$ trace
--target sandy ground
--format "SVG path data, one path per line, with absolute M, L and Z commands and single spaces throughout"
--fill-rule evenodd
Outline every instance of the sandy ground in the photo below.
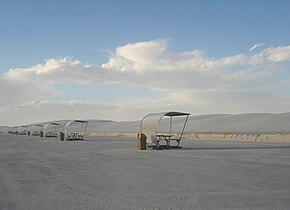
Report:
M 160 209 L 290 209 L 290 143 L 261 143 L 200 141 L 188 140 L 182 141 L 183 149 L 176 150 L 148 151 L 137 151 L 134 138 L 124 137 L 88 137 L 86 141 L 61 142 L 56 139 L 22 136 L 10 136 L 1 134 L 0 141 L 0 209 Z
M 259 113 L 237 114 L 233 115 L 223 114 L 201 115 L 195 116 L 190 116 L 187 122 L 185 129 L 185 133 L 214 133 L 218 134 L 222 133 L 229 134 L 233 133 L 234 134 L 290 134 L 289 126 L 290 118 L 290 112 L 286 113 L 275 114 L 267 113 Z M 140 128 L 140 121 L 128 121 L 118 122 L 94 120 L 89 120 L 89 124 L 87 130 L 89 132 L 127 132 L 125 133 L 134 132 L 139 132 Z M 183 117 L 178 117 L 173 119 L 172 124 L 173 132 L 177 131 L 179 132 L 183 127 L 185 118 Z M 165 131 L 169 131 L 169 122 L 168 118 L 163 118 L 160 122 L 157 130 L 161 132 Z

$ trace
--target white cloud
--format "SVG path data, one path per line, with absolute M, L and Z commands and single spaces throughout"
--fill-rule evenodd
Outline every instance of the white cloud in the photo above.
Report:
M 228 68 L 246 63 L 247 57 L 243 55 L 238 55 L 230 56 L 218 59 L 211 58 L 207 58 L 204 51 L 200 50 L 195 50 L 187 52 L 175 53 L 168 50 L 168 45 L 167 41 L 163 40 L 154 40 L 156 41 L 142 42 L 133 44 L 129 44 L 122 47 L 118 47 L 115 53 L 110 58 L 108 63 L 101 65 L 105 69 L 116 71 L 141 73 L 160 72 L 164 72 L 166 73 L 170 71 L 179 72 L 179 71 L 196 72 L 212 71 L 215 72 L 223 68 Z
M 220 58 L 209 57 L 204 51 L 196 49 L 191 51 L 176 53 L 169 50 L 167 40 L 154 40 L 146 42 L 133 43 L 117 48 L 107 62 L 100 66 L 84 64 L 80 61 L 72 58 L 46 59 L 44 63 L 27 68 L 21 68 L 11 69 L 0 77 L 0 97 L 4 99 L 0 101 L 0 110 L 2 123 L 15 113 L 15 120 L 17 120 L 17 112 L 21 116 L 29 116 L 34 113 L 30 120 L 58 118 L 82 118 L 133 119 L 138 119 L 140 114 L 146 114 L 147 112 L 178 109 L 198 113 L 240 112 L 277 111 L 287 111 L 286 107 L 290 107 L 290 102 L 288 97 L 281 96 L 267 93 L 267 89 L 282 86 L 289 88 L 289 78 L 276 75 L 282 72 L 284 75 L 289 66 L 290 56 L 290 46 L 271 47 L 251 56 L 244 54 L 232 55 Z M 65 93 L 61 88 L 61 83 L 75 83 L 83 85 L 89 85 L 96 82 L 115 83 L 149 88 L 155 91 L 162 91 L 168 95 L 160 99 L 144 98 L 141 94 L 138 99 L 119 101 L 108 103 L 104 101 L 63 100 L 55 101 L 54 96 L 60 96 Z M 256 88 L 263 88 L 265 93 L 256 92 Z
M 265 43 L 256 43 L 258 44 L 254 44 L 249 50 L 250 52 L 256 49 L 265 45 Z
M 274 62 L 290 61 L 290 46 L 285 46 L 281 47 L 282 46 L 274 48 L 273 47 L 266 49 L 264 52 L 265 55 L 269 61 Z
M 260 53 L 250 57 L 245 54 L 241 54 L 218 58 L 209 58 L 202 50 L 195 50 L 188 52 L 175 53 L 168 50 L 168 43 L 163 40 L 150 41 L 126 45 L 122 47 L 118 47 L 115 53 L 109 60 L 109 62 L 100 66 L 90 65 L 86 65 L 79 61 L 71 58 L 47 59 L 43 64 L 39 64 L 30 68 L 23 68 L 11 69 L 4 75 L 3 79 L 11 81 L 21 82 L 33 85 L 51 86 L 58 83 L 75 83 L 88 85 L 93 82 L 100 81 L 112 83 L 122 83 L 158 89 L 168 90 L 177 89 L 199 89 L 244 88 L 264 85 L 265 86 L 277 82 L 272 79 L 272 71 L 273 67 L 280 68 L 275 63 L 282 61 L 287 61 L 290 46 L 274 48 L 269 48 Z
M 263 64 L 272 65 L 276 63 L 290 61 L 290 46 L 280 46 L 278 47 L 271 47 L 264 50 L 260 53 L 255 55 L 250 58 L 250 64 L 255 65 Z
M 114 55 L 110 58 L 108 63 L 102 65 L 103 68 L 122 71 L 131 71 L 140 72 L 154 70 L 159 68 L 160 62 L 160 56 L 165 52 L 168 43 L 164 40 L 157 40 L 155 41 L 141 42 L 132 44 L 132 43 L 122 47 L 118 47 Z
M 36 82 L 40 82 L 46 84 L 50 84 L 66 82 L 70 82 L 82 84 L 87 84 L 92 81 L 91 78 L 95 76 L 95 72 L 99 67 L 91 65 L 86 65 L 77 60 L 67 57 L 64 58 L 54 59 L 47 59 L 43 64 L 39 64 L 28 68 L 21 68 L 11 69 L 4 75 L 4 79 L 16 81 L 28 82 L 32 83 Z

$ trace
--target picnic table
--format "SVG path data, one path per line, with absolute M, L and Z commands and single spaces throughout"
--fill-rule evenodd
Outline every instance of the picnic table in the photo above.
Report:
M 83 136 L 78 132 L 71 132 L 69 136 L 68 135 L 68 139 L 79 140 L 79 139 L 83 139 Z
M 158 134 L 156 135 L 157 139 L 157 144 L 159 147 L 159 143 L 161 140 L 165 140 L 168 147 L 169 145 L 170 147 L 170 141 L 173 136 L 172 134 Z

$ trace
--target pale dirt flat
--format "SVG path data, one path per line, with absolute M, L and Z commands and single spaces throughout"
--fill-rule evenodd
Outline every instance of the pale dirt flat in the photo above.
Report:
M 275 134 L 290 133 L 289 127 L 290 117 L 290 112 L 286 113 L 275 114 L 271 113 L 262 113 L 230 114 L 214 114 L 206 115 L 190 116 L 187 122 L 185 129 L 185 133 L 225 133 L 258 134 L 268 134 L 270 133 Z M 89 121 L 87 132 L 139 132 L 140 128 L 140 121 L 113 122 L 107 121 L 93 120 Z M 185 117 L 177 117 L 173 119 L 173 124 L 172 128 L 174 132 L 179 131 L 183 128 Z M 160 123 L 158 127 L 158 131 L 168 131 L 169 127 L 169 118 L 163 118 Z
M 85 141 L 61 142 L 54 138 L 47 138 L 6 135 L 1 134 L 0 139 L 0 209 L 33 209 L 37 210 L 54 209 L 195 209 L 290 209 L 290 144 L 284 143 L 201 142 L 190 140 L 182 140 L 183 149 L 154 151 L 137 151 L 135 139 L 126 137 L 89 137 Z

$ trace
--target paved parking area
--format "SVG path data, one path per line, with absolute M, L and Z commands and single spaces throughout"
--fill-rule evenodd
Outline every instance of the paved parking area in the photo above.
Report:
M 61 142 L 54 138 L 47 138 L 7 135 L 0 134 L 0 209 L 121 209 L 290 209 L 290 143 L 203 142 L 198 142 L 191 140 L 185 140 L 181 142 L 183 149 L 154 151 L 137 151 L 134 138 L 123 137 L 89 137 L 85 141 Z

